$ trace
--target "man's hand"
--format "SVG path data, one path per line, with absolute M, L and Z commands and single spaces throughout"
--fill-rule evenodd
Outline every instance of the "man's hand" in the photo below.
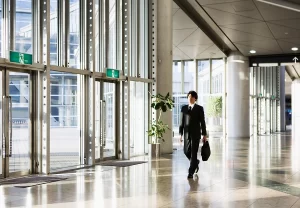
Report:
M 204 144 L 207 140 L 207 136 L 203 136 L 203 140 L 202 140 Z
M 183 142 L 182 135 L 180 137 L 180 142 Z

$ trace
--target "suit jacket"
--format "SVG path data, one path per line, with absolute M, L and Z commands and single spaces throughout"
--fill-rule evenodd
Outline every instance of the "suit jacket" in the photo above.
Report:
M 188 105 L 184 105 L 181 110 L 181 115 L 180 120 L 181 118 L 181 123 L 179 129 L 180 136 L 184 134 L 184 138 L 186 139 L 191 138 L 199 138 L 200 140 L 201 134 L 205 136 L 207 135 L 204 111 L 202 106 L 195 104 L 191 111 L 189 111 L 189 107 Z

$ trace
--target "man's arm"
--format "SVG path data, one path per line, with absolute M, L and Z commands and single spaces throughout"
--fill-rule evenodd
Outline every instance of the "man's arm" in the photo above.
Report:
M 205 119 L 204 110 L 202 106 L 200 108 L 200 119 L 202 134 L 203 136 L 207 136 L 206 127 Z
M 179 133 L 182 137 L 183 134 L 184 128 L 185 123 L 184 125 L 184 119 L 183 110 L 184 106 L 181 108 L 180 119 Z

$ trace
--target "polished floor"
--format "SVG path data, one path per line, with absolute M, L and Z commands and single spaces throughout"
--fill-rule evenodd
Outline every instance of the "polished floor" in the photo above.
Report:
M 0 208 L 7 207 L 53 207 L 57 208 L 78 207 L 97 207 L 101 208 L 120 207 L 128 208 L 135 207 L 219 207 L 256 207 L 260 208 L 269 207 L 275 207 L 282 208 L 287 207 L 300 208 L 300 138 L 292 138 L 289 133 L 246 139 L 210 139 L 212 154 L 209 161 L 200 163 L 199 173 L 193 179 L 187 180 L 188 162 L 180 148 L 171 155 L 165 155 L 158 160 L 149 161 L 143 164 L 121 168 L 101 166 L 60 174 L 60 176 L 69 177 L 64 181 L 41 185 L 29 188 L 16 188 L 12 186 L 0 186 Z M 139 157 L 132 160 L 148 160 L 147 157 Z

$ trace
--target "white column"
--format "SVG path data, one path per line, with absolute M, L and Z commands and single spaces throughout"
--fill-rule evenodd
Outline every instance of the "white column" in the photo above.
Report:
M 250 71 L 248 58 L 241 55 L 237 53 L 233 53 L 228 57 L 228 61 L 226 73 L 226 86 L 227 91 L 226 104 L 227 126 L 227 138 L 245 138 L 250 136 L 250 132 L 249 109 L 249 98 L 250 94 L 249 89 L 250 82 L 249 81 L 249 73 Z
M 173 42 L 172 27 L 173 24 L 172 19 L 172 10 L 173 0 L 158 0 L 157 3 L 157 45 L 156 43 L 157 51 L 157 93 L 164 95 L 168 93 L 172 94 L 172 63 L 173 59 L 172 54 L 172 46 Z M 167 130 L 164 136 L 165 142 L 162 142 L 161 147 L 161 153 L 163 154 L 168 153 L 172 153 L 172 112 L 168 111 L 162 115 L 162 121 L 169 126 L 171 130 Z
M 292 97 L 291 95 L 292 101 L 292 129 L 293 139 L 296 139 L 300 137 L 300 107 L 299 109 L 300 103 L 300 99 L 299 95 L 300 87 L 300 79 L 296 79 L 298 80 L 294 80 L 292 84 Z

